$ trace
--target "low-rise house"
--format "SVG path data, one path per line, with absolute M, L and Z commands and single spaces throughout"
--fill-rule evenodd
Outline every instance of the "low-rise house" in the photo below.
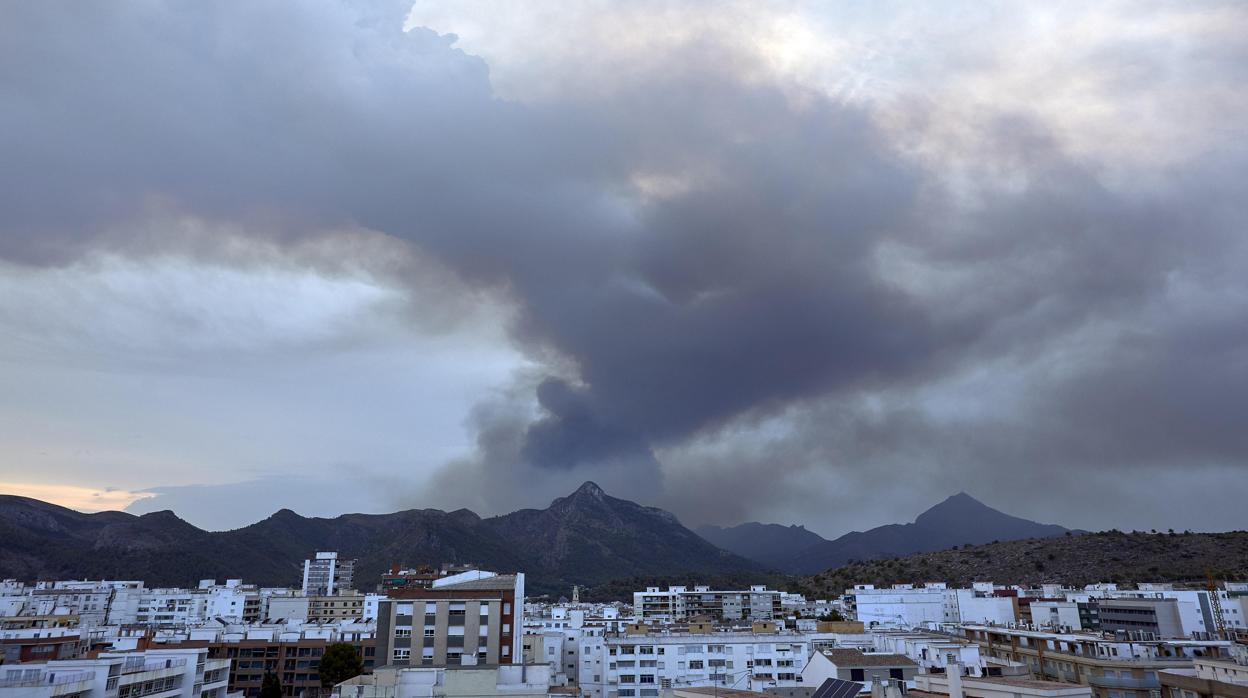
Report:
M 865 653 L 856 649 L 829 649 L 813 654 L 802 672 L 802 684 L 809 686 L 818 686 L 828 679 L 836 679 L 861 683 L 866 691 L 870 691 L 875 684 L 914 687 L 914 680 L 919 671 L 919 666 L 915 661 L 903 655 L 888 653 Z

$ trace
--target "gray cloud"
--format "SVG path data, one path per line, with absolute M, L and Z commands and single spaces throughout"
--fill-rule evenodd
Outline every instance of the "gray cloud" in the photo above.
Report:
M 434 474 L 437 497 L 494 510 L 539 503 L 589 477 L 623 494 L 668 505 L 690 522 L 798 511 L 830 534 L 869 513 L 864 506 L 830 513 L 809 482 L 837 493 L 886 476 L 910 507 L 934 489 L 975 491 L 994 503 L 1025 506 L 1018 483 L 1053 482 L 1054 520 L 1080 516 L 1078 475 L 1092 469 L 1137 482 L 1164 468 L 1198 467 L 1200 483 L 1238 487 L 1248 450 L 1240 425 L 1248 411 L 1242 327 L 1247 325 L 1243 199 L 1234 190 L 1248 163 L 1242 131 L 1227 130 L 1222 149 L 1153 162 L 1100 161 L 1070 148 L 1052 114 L 982 107 L 954 125 L 944 107 L 924 99 L 852 103 L 756 74 L 750 52 L 710 34 L 695 34 L 609 91 L 551 94 L 531 104 L 497 99 L 485 63 L 427 28 L 401 33 L 397 8 L 342 4 L 303 12 L 264 2 L 131 7 L 10 5 L 0 26 L 0 82 L 14 98 L 0 117 L 0 147 L 12 165 L 0 174 L 0 256 L 24 265 L 64 264 L 100 248 L 140 257 L 148 246 L 198 255 L 184 240 L 134 236 L 147 220 L 172 214 L 238 227 L 284 250 L 343 229 L 364 229 L 411 245 L 453 275 L 455 287 L 504 296 L 515 306 L 508 335 L 543 370 L 516 378 L 521 391 L 481 407 L 469 418 L 479 450 Z M 1084 56 L 1086 76 L 1107 80 L 1106 100 L 1150 89 L 1134 66 L 1152 47 L 1111 45 Z M 429 277 L 401 265 L 393 273 L 417 286 Z M 1198 52 L 1228 66 L 1230 46 Z M 1208 527 L 1234 525 L 1229 515 L 1208 518 Z M 1243 74 L 1216 78 L 1242 88 Z

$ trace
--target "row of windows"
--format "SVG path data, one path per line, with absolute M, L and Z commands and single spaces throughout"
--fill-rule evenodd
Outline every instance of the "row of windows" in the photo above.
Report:
M 181 676 L 173 676 L 160 679 L 122 686 L 119 691 L 119 698 L 136 698 L 179 688 L 181 684 Z

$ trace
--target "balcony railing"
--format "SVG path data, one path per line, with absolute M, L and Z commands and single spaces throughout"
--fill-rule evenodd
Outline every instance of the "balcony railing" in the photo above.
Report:
M 36 677 L 22 677 L 11 679 L 0 679 L 0 688 L 23 687 L 32 687 L 52 685 L 56 685 L 95 680 L 95 671 L 66 672 L 59 672 L 51 674 L 43 673 Z
M 1127 677 L 1088 676 L 1089 685 L 1102 688 L 1116 689 L 1156 690 L 1160 688 L 1160 682 L 1154 675 L 1152 679 Z
M 154 659 L 138 658 L 135 660 L 128 659 L 122 669 L 122 674 L 128 674 L 158 670 L 185 666 L 187 662 L 186 658 L 176 658 Z

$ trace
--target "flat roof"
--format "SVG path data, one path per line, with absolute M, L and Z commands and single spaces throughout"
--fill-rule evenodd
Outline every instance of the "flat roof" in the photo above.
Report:
M 513 574 L 504 574 L 478 579 L 446 584 L 431 589 L 431 591 L 456 590 L 511 590 L 515 588 L 517 576 Z
M 722 698 L 759 698 L 761 693 L 742 689 L 708 686 L 706 687 L 681 687 L 673 689 L 675 693 L 691 693 L 701 695 L 719 696 Z
M 856 649 L 837 649 L 824 650 L 823 654 L 839 667 L 918 667 L 917 663 L 909 657 L 898 654 L 873 653 L 868 654 Z

